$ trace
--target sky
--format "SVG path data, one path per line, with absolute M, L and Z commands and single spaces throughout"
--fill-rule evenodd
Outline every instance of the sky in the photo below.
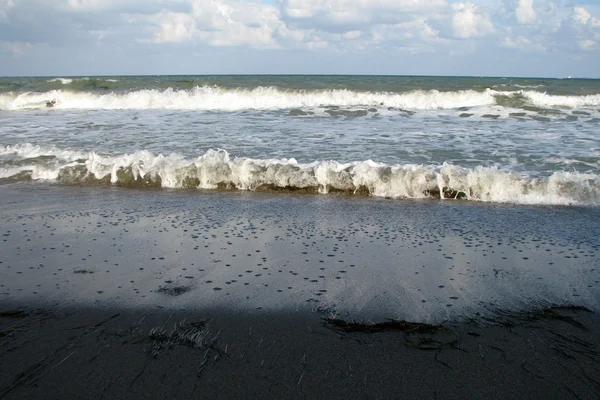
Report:
M 600 0 L 479 0 L 465 1 L 443 0 L 0 0 L 0 76 L 81 76 L 104 75 L 229 74 L 362 74 L 559 77 L 600 77 Z

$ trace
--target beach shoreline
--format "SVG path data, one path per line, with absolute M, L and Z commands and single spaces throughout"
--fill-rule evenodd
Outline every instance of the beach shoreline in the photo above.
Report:
M 35 183 L 2 185 L 0 288 L 0 398 L 406 398 L 596 398 L 600 393 L 598 334 L 600 330 L 597 259 L 598 209 L 581 207 L 541 207 L 434 201 L 410 201 L 334 196 L 86 188 Z
M 600 331 L 600 319 L 597 314 L 570 309 L 540 312 L 500 317 L 495 321 L 446 322 L 444 329 L 436 332 L 386 331 L 371 333 L 336 330 L 326 326 L 323 315 L 312 313 L 257 312 L 252 314 L 223 310 L 116 309 L 99 307 L 63 307 L 13 308 L 14 314 L 0 316 L 0 358 L 4 366 L 0 375 L 0 398 L 7 398 L 253 398 L 472 398 L 596 398 L 599 393 L 599 380 L 597 336 Z
M 148 191 L 20 183 L 2 186 L 2 245 L 5 250 L 0 258 L 0 300 L 62 302 L 83 305 L 96 304 L 171 307 L 227 307 L 234 310 L 317 310 L 334 312 L 345 318 L 380 320 L 388 317 L 429 323 L 473 315 L 491 309 L 520 310 L 553 305 L 580 305 L 600 312 L 600 271 L 597 267 L 600 212 L 597 208 L 474 204 L 451 201 L 415 201 L 239 192 Z

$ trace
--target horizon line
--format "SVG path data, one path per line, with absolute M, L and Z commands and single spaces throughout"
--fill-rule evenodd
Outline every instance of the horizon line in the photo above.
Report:
M 441 75 L 419 74 L 340 74 L 318 73 L 204 73 L 194 74 L 177 73 L 173 74 L 106 74 L 58 75 L 12 75 L 0 76 L 0 79 L 19 78 L 75 78 L 104 77 L 155 77 L 198 76 L 322 76 L 341 77 L 348 76 L 355 77 L 359 76 L 372 77 L 427 77 L 450 78 L 503 79 L 552 79 L 561 80 L 565 79 L 582 80 L 598 80 L 600 77 L 589 77 L 569 76 L 563 77 L 541 76 L 513 76 L 491 75 Z

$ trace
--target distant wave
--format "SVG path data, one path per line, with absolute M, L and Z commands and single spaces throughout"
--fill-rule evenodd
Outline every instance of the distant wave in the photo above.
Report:
M 62 84 L 67 85 L 72 83 L 73 81 L 73 79 L 69 78 L 56 78 L 46 81 L 50 83 L 59 82 Z
M 529 99 L 535 105 L 543 107 L 566 107 L 570 108 L 593 107 L 600 106 L 600 94 L 591 95 L 575 96 L 547 95 L 549 94 L 533 91 L 523 91 L 523 95 Z
M 446 198 L 488 202 L 531 204 L 600 205 L 600 175 L 571 172 L 556 172 L 545 178 L 533 178 L 492 167 L 465 168 L 445 163 L 441 165 L 417 165 L 413 164 L 389 165 L 368 160 L 345 163 L 334 161 L 318 161 L 302 164 L 293 159 L 256 159 L 230 156 L 226 150 L 210 150 L 194 159 L 187 159 L 178 154 L 156 155 L 146 151 L 117 155 L 101 155 L 94 152 L 71 151 L 54 147 L 42 147 L 29 144 L 0 147 L 0 182 L 10 182 L 28 180 L 41 180 L 66 184 L 135 187 L 219 189 L 281 192 L 339 193 L 394 198 Z
M 132 110 L 155 109 L 184 110 L 208 110 L 227 111 L 250 110 L 313 109 L 332 107 L 338 107 L 343 109 L 360 108 L 371 108 L 377 111 L 397 110 L 401 111 L 440 110 L 465 110 L 478 107 L 499 106 L 513 108 L 520 108 L 527 104 L 538 107 L 564 107 L 568 109 L 596 107 L 600 106 L 600 94 L 583 96 L 556 96 L 534 91 L 500 91 L 488 89 L 482 91 L 468 90 L 453 91 L 421 90 L 400 93 L 384 92 L 363 92 L 344 89 L 318 90 L 300 90 L 282 89 L 275 87 L 259 87 L 252 89 L 226 89 L 215 86 L 197 86 L 191 89 L 140 89 L 127 92 L 103 91 L 84 91 L 52 90 L 44 92 L 4 93 L 0 95 L 0 110 L 16 110 L 43 109 L 49 100 L 56 100 L 55 109 L 108 109 L 112 110 L 125 109 Z M 62 81 L 67 79 L 55 78 Z
M 490 90 L 480 92 L 469 90 L 452 92 L 426 91 L 416 91 L 404 93 L 366 92 L 357 92 L 349 90 L 286 90 L 273 87 L 260 87 L 253 89 L 224 89 L 213 86 L 201 86 L 189 90 L 159 89 L 144 89 L 124 93 L 110 92 L 105 94 L 93 92 L 75 92 L 56 90 L 40 93 L 0 94 L 0 108 L 6 110 L 15 110 L 24 109 L 36 104 L 53 99 L 57 100 L 57 107 L 67 109 L 169 109 L 192 110 L 225 110 L 230 111 L 250 109 L 263 109 L 267 110 L 327 106 L 350 106 L 393 107 L 424 110 L 429 109 L 449 109 L 494 104 L 494 98 Z
M 61 83 L 66 85 L 79 81 L 93 81 L 91 80 L 100 81 L 113 82 L 117 82 L 120 80 L 108 78 L 96 78 L 98 77 L 91 78 L 87 77 L 77 78 L 66 78 L 58 77 L 51 79 L 47 80 L 47 82 L 61 82 Z

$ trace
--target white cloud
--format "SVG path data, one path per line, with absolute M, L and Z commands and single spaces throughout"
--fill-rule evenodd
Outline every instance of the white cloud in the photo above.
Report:
M 106 3 L 110 3 L 110 1 L 96 0 L 67 0 L 67 4 L 70 8 L 77 9 L 96 9 L 105 7 Z
M 593 17 L 585 8 L 581 7 L 574 7 L 573 12 L 573 17 L 574 21 L 581 25 L 585 25 L 593 28 L 600 27 L 600 19 Z
M 595 49 L 597 47 L 597 43 L 595 41 L 587 39 L 583 40 L 579 40 L 578 44 L 581 50 L 587 51 L 591 51 Z
M 13 0 L 3 0 L 1 1 L 0 2 L 0 18 L 3 19 L 7 19 L 8 13 L 11 8 L 15 6 Z
M 428 12 L 447 6 L 446 0 L 281 0 L 282 7 L 289 16 L 296 18 L 304 18 L 313 17 L 319 14 L 329 14 L 333 17 L 339 16 L 343 21 L 352 15 L 352 18 L 363 19 L 364 14 L 371 15 L 379 12 L 394 11 L 412 14 Z
M 96 40 L 100 41 L 104 39 L 108 33 L 108 31 L 106 30 L 91 30 L 87 32 L 93 37 L 97 39 Z
M 342 35 L 343 39 L 352 40 L 360 38 L 362 36 L 362 32 L 358 30 L 352 30 L 354 31 L 350 31 L 346 32 Z
M 522 51 L 531 52 L 546 52 L 547 48 L 540 43 L 536 43 L 528 38 L 521 36 L 519 36 L 514 39 L 508 36 L 507 35 L 501 44 L 502 47 L 513 49 L 518 49 Z
M 595 17 L 586 9 L 582 7 L 573 7 L 572 24 L 573 38 L 579 42 L 577 42 L 580 49 L 588 52 L 598 49 L 595 42 L 600 41 L 600 19 Z
M 536 20 L 536 13 L 533 7 L 533 0 L 519 0 L 519 4 L 515 12 L 518 22 L 522 24 L 533 24 Z
M 1 47 L 8 51 L 12 56 L 17 57 L 21 57 L 25 55 L 29 50 L 33 48 L 33 44 L 26 42 L 14 42 L 0 41 Z
M 2 41 L 1 76 L 9 59 L 46 59 L 53 51 L 72 56 L 64 64 L 75 65 L 81 54 L 104 52 L 119 60 L 115 65 L 152 65 L 165 54 L 177 54 L 181 60 L 172 67 L 188 65 L 191 70 L 199 63 L 189 60 L 196 54 L 207 59 L 207 53 L 230 55 L 231 59 L 250 57 L 239 63 L 243 69 L 247 64 L 270 67 L 294 58 L 310 65 L 325 65 L 324 59 L 335 60 L 347 57 L 348 62 L 326 64 L 332 68 L 337 64 L 346 73 L 361 62 L 376 70 L 388 62 L 373 63 L 373 59 L 390 60 L 389 65 L 411 66 L 420 61 L 425 68 L 438 64 L 441 71 L 462 59 L 479 60 L 462 67 L 472 68 L 502 51 L 507 64 L 529 66 L 532 61 L 547 56 L 549 71 L 560 63 L 578 66 L 595 74 L 600 61 L 600 8 L 591 4 L 573 6 L 565 0 L 250 0 L 0 0 L 0 37 Z
M 64 8 L 70 11 L 81 12 L 95 12 L 115 10 L 121 10 L 136 7 L 141 7 L 149 3 L 153 3 L 153 1 L 135 0 L 63 0 Z M 159 5 L 162 1 L 158 1 Z
M 274 5 L 255 3 L 243 3 L 225 0 L 192 0 L 190 13 L 174 12 L 161 12 L 150 17 L 149 21 L 157 27 L 152 41 L 159 43 L 181 42 L 190 40 L 209 44 L 213 46 L 248 46 L 256 48 L 277 48 L 278 44 L 275 39 L 279 29 L 283 27 L 279 17 L 279 11 Z M 134 18 L 139 22 L 147 17 L 139 15 Z
M 154 34 L 154 42 L 159 43 L 181 42 L 182 41 L 191 39 L 193 37 L 195 30 L 195 21 L 192 15 L 181 13 L 163 12 L 151 17 L 151 20 L 155 21 L 160 27 L 159 31 Z
M 282 25 L 279 15 L 279 10 L 274 6 L 268 4 L 252 3 L 240 3 L 232 1 L 204 0 L 193 0 L 193 14 L 196 19 L 199 31 L 198 36 L 213 45 L 218 46 L 233 46 L 246 45 L 261 48 L 274 48 L 278 46 L 273 36 Z
M 380 25 L 372 29 L 374 38 L 377 42 L 396 41 L 406 41 L 411 44 L 420 39 L 427 41 L 438 39 L 438 31 L 434 29 L 423 19 L 420 19 L 393 25 Z
M 453 4 L 452 8 L 455 13 L 452 20 L 452 25 L 455 37 L 463 39 L 482 37 L 494 31 L 493 25 L 488 16 L 479 12 L 478 7 L 472 3 L 463 3 L 461 2 Z
M 207 43 L 213 46 L 248 46 L 256 48 L 307 48 L 311 50 L 365 48 L 369 41 L 382 42 L 390 40 L 436 37 L 438 32 L 428 24 L 424 18 L 414 19 L 408 11 L 423 11 L 446 6 L 445 0 L 428 1 L 410 0 L 380 0 L 376 1 L 362 0 L 310 0 L 306 3 L 301 3 L 295 0 L 287 0 L 278 7 L 274 5 L 251 2 L 244 3 L 228 0 L 191 0 L 191 9 L 189 13 L 160 12 L 150 17 L 149 21 L 157 27 L 151 41 L 158 43 L 193 41 L 200 43 Z M 296 26 L 283 18 L 281 9 L 291 14 L 305 18 L 312 18 L 324 10 L 338 23 L 360 22 L 364 24 L 352 27 L 348 25 L 346 29 L 329 29 L 315 21 L 311 21 L 310 27 Z M 397 10 L 404 5 L 405 21 L 390 23 L 382 22 L 381 18 L 377 19 L 377 23 L 368 21 L 383 10 L 376 7 Z M 363 12 L 366 6 L 377 6 L 368 13 Z M 136 16 L 138 22 L 146 17 Z
M 421 16 L 427 16 L 432 18 L 448 9 L 447 0 L 280 0 L 281 9 L 285 19 L 295 24 L 319 26 L 320 29 L 333 31 L 340 25 L 357 27 L 361 25 L 394 24 L 414 19 Z

